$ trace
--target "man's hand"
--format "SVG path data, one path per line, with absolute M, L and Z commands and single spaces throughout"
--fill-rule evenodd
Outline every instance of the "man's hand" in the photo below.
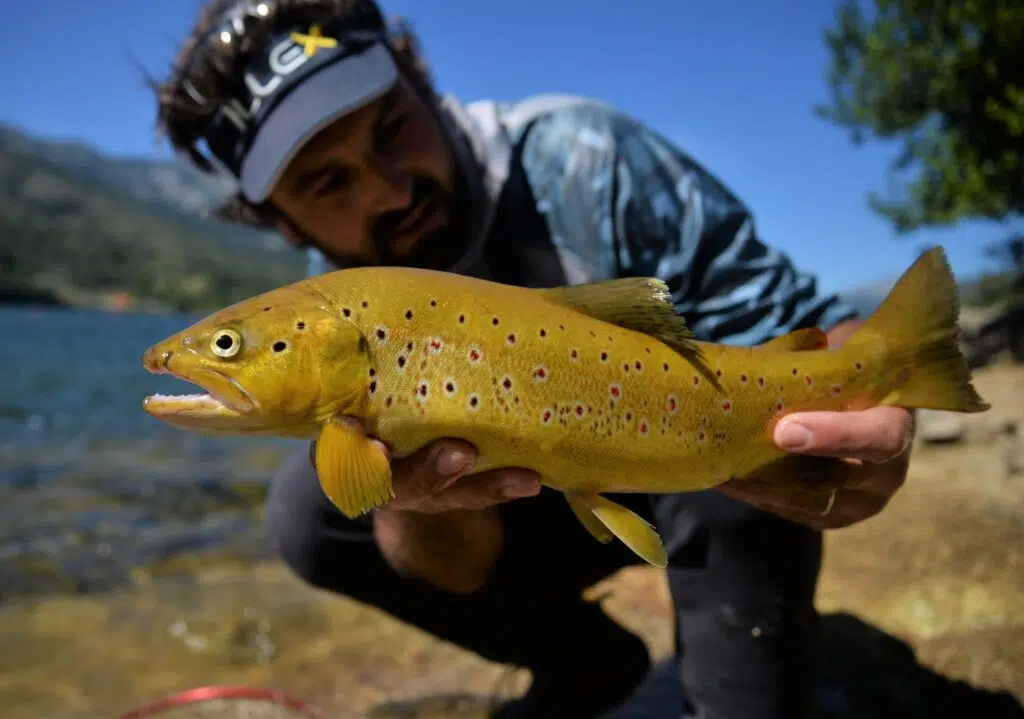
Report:
M 474 465 L 478 454 L 471 444 L 458 440 L 440 440 L 407 457 L 391 461 L 395 498 L 374 512 L 374 534 L 382 553 L 392 568 L 401 573 L 417 576 L 440 588 L 454 592 L 470 592 L 480 587 L 501 551 L 503 536 L 500 518 L 494 508 L 499 503 L 538 494 L 541 488 L 539 476 L 530 470 L 509 468 L 486 471 L 462 480 Z M 314 441 L 309 449 L 315 467 L 315 445 Z
M 733 480 L 717 487 L 724 494 L 816 529 L 840 528 L 854 524 L 880 512 L 905 481 L 914 431 L 914 414 L 902 408 L 875 407 L 861 411 L 793 413 L 780 419 L 775 428 L 774 440 L 779 448 L 798 455 L 839 458 L 847 461 L 830 476 L 823 476 L 796 484 L 795 478 L 775 477 Z M 843 344 L 862 323 L 857 320 L 840 324 L 829 333 L 830 349 Z
M 805 478 L 795 487 L 795 478 L 742 479 L 730 481 L 718 487 L 724 494 L 816 529 L 832 529 L 848 526 L 873 516 L 883 509 L 905 480 L 909 464 L 909 452 L 913 436 L 913 415 L 903 408 L 877 407 L 861 411 L 793 413 L 781 419 L 776 426 L 774 438 L 778 447 L 797 454 L 846 459 L 834 476 Z

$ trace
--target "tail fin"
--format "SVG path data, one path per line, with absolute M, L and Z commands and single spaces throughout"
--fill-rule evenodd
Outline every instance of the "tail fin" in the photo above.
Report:
M 905 372 L 906 380 L 879 403 L 887 405 L 968 413 L 983 412 L 991 406 L 978 395 L 971 382 L 971 372 L 960 348 L 958 323 L 960 309 L 958 289 L 951 269 L 941 246 L 926 252 L 902 275 L 878 309 L 850 339 L 848 345 L 884 341 L 892 350 L 892 361 Z

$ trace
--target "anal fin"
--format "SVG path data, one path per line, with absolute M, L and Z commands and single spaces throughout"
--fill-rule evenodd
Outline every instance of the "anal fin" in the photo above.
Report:
M 667 566 L 667 554 L 660 537 L 654 527 L 637 514 L 625 507 L 595 493 L 573 493 L 568 495 L 570 505 L 585 527 L 600 541 L 610 541 L 602 538 L 613 534 L 635 553 L 650 564 L 662 568 Z M 598 524 L 603 526 L 603 532 L 595 528 Z
M 320 484 L 329 500 L 347 517 L 355 518 L 389 501 L 394 497 L 390 463 L 383 449 L 368 438 L 356 424 L 341 419 L 332 419 L 326 423 L 316 443 L 316 464 Z

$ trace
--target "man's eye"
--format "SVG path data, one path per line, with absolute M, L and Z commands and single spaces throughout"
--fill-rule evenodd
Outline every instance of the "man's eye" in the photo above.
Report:
M 314 195 L 319 198 L 332 194 L 348 186 L 351 182 L 351 173 L 343 169 L 332 169 L 317 186 L 314 191 Z

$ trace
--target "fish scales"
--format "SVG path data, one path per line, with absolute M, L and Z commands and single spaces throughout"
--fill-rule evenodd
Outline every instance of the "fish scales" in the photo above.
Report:
M 705 489 L 768 469 L 796 478 L 809 460 L 780 451 L 771 438 L 776 421 L 789 412 L 805 410 L 855 410 L 883 404 L 976 413 L 988 408 L 971 386 L 970 373 L 958 346 L 956 283 L 940 248 L 923 254 L 900 279 L 881 306 L 842 347 L 828 350 L 826 336 L 818 329 L 797 330 L 751 348 L 695 341 L 673 309 L 664 283 L 645 277 L 550 289 L 521 288 L 446 273 L 406 268 L 358 268 L 316 276 L 232 305 L 148 349 L 142 362 L 151 371 L 175 374 L 208 390 L 204 396 L 146 398 L 147 412 L 188 431 L 227 434 L 266 434 L 317 439 L 317 469 L 325 494 L 349 517 L 386 503 L 392 495 L 389 461 L 362 431 L 339 418 L 355 417 L 400 458 L 441 437 L 463 438 L 478 447 L 480 458 L 473 473 L 506 466 L 535 469 L 546 485 L 563 492 L 576 516 L 600 542 L 616 536 L 647 561 L 662 567 L 666 560 L 659 536 L 644 520 L 601 495 L 610 492 L 679 492 Z
M 343 286 L 326 282 L 313 285 L 335 305 L 340 317 L 345 311 L 370 341 L 366 417 L 369 433 L 384 439 L 399 457 L 442 437 L 461 437 L 479 447 L 481 459 L 475 471 L 522 465 L 524 455 L 536 457 L 529 466 L 542 474 L 544 483 L 557 489 L 626 492 L 686 491 L 709 488 L 745 471 L 743 450 L 755 427 L 764 431 L 755 451 L 782 456 L 770 438 L 769 421 L 787 409 L 820 404 L 829 409 L 841 409 L 860 394 L 855 367 L 830 369 L 824 357 L 806 356 L 765 365 L 754 351 L 722 353 L 713 344 L 699 343 L 720 386 L 716 388 L 672 349 L 655 338 L 577 313 L 528 290 L 430 275 L 414 283 L 396 282 L 400 291 L 385 292 L 371 282 L 363 285 L 357 273 Z M 866 357 L 861 370 L 877 365 Z M 846 385 L 846 392 L 834 393 L 832 388 Z M 732 447 L 734 437 L 745 446 Z

